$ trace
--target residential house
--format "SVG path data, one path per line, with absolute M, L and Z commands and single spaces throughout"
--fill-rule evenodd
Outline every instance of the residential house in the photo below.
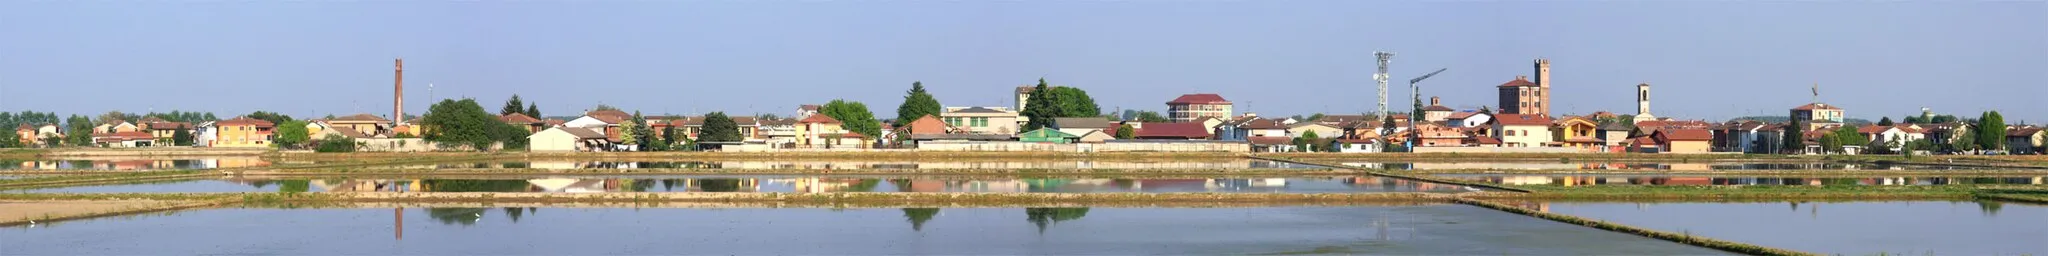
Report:
M 1112 134 L 1115 130 L 1115 124 L 1105 118 L 1095 117 L 1064 117 L 1062 118 L 1055 118 L 1055 124 L 1059 131 L 1064 133 L 1080 135 L 1081 134 L 1086 134 L 1093 131 L 1106 131 Z
M 506 114 L 499 117 L 500 121 L 512 125 L 524 128 L 529 134 L 537 133 L 541 131 L 545 130 L 549 127 L 545 121 L 520 113 L 512 113 L 510 114 Z
M 1844 110 L 1836 106 L 1816 102 L 1795 107 L 1790 110 L 1790 119 L 1793 127 L 1800 129 L 1801 132 L 1821 129 L 1823 126 L 1834 125 L 1838 126 L 1842 124 L 1845 117 Z
M 217 140 L 219 135 L 216 125 L 216 121 L 207 121 L 196 125 L 194 129 L 195 140 L 193 145 L 200 147 L 212 147 Z
M 1134 138 L 1139 139 L 1185 140 L 1206 140 L 1212 137 L 1207 128 L 1201 127 L 1200 123 L 1154 123 L 1147 124 L 1134 132 Z
M 210 147 L 269 147 L 273 134 L 274 124 L 268 121 L 244 117 L 237 117 L 233 119 L 214 122 L 215 138 Z
M 1937 145 L 1952 145 L 1954 141 L 1962 136 L 1974 136 L 1971 125 L 1962 123 L 1939 123 L 1935 124 L 1921 124 L 1928 142 Z
M 174 145 L 175 140 L 175 136 L 178 131 L 185 131 L 190 135 L 192 127 L 189 123 L 183 122 L 171 122 L 159 120 L 151 120 L 152 118 L 146 118 L 146 123 L 142 125 L 144 129 L 154 137 L 155 145 L 164 146 Z
M 818 114 L 821 109 L 821 105 L 800 105 L 796 112 L 795 118 L 800 120 L 801 119 L 807 118 L 813 115 Z
M 139 126 L 132 123 L 121 120 L 108 120 L 94 127 L 93 133 L 109 133 L 132 132 L 136 132 L 141 131 Z
M 1733 121 L 1720 125 L 1714 129 L 1715 136 L 1713 152 L 1734 152 L 1757 153 L 1762 149 L 1756 148 L 1762 128 L 1768 125 L 1762 122 L 1753 121 Z
M 1343 130 L 1335 126 L 1316 122 L 1301 122 L 1288 126 L 1285 131 L 1287 137 L 1302 137 L 1312 132 L 1319 138 L 1333 138 L 1343 135 Z
M 2044 141 L 2048 141 L 2048 132 L 2044 132 L 2044 129 L 2040 127 L 2017 127 L 2008 130 L 2005 140 L 2007 145 L 2006 148 L 2010 154 L 2043 154 L 2042 148 L 2044 145 Z
M 1598 124 L 1590 119 L 1582 117 L 1569 116 L 1554 122 L 1551 127 L 1552 139 L 1559 146 L 1578 149 L 1583 152 L 1602 152 L 1605 146 L 1600 137 Z
M 1300 150 L 1292 142 L 1292 138 L 1286 137 L 1250 137 L 1246 139 L 1249 144 L 1251 152 L 1292 152 Z
M 1331 142 L 1331 152 L 1342 153 L 1373 153 L 1383 151 L 1379 148 L 1376 140 L 1366 139 L 1336 139 Z
M 1211 117 L 1201 117 L 1191 122 L 1202 124 L 1202 127 L 1208 128 L 1208 130 L 1212 136 L 1215 135 L 1214 128 L 1222 124 L 1224 120 L 1219 118 Z
M 1449 117 L 1456 111 L 1453 109 L 1442 105 L 1439 97 L 1433 96 L 1430 99 L 1430 105 L 1422 108 L 1423 118 L 1424 121 L 1433 122 L 1441 122 L 1449 120 Z
M 1599 152 L 1623 152 L 1626 148 L 1630 133 L 1634 129 L 1623 121 L 1619 121 L 1600 126 L 1599 129 L 1598 139 L 1602 142 L 1602 150 Z
M 1413 144 L 1417 147 L 1453 147 L 1464 146 L 1464 141 L 1468 136 L 1458 129 L 1435 123 L 1422 123 L 1417 125 L 1415 131 L 1418 137 L 1417 143 Z
M 1185 94 L 1165 103 L 1168 107 L 1168 117 L 1171 122 L 1190 122 L 1203 117 L 1212 117 L 1220 119 L 1228 118 L 1233 115 L 1232 104 L 1219 95 L 1206 93 Z
M 1710 152 L 1713 136 L 1712 132 L 1706 129 L 1661 129 L 1651 136 L 1661 149 L 1661 153 L 1694 154 L 1701 154 Z
M 958 128 L 968 133 L 995 134 L 1014 134 L 1021 131 L 1019 124 L 1019 113 L 1003 107 L 947 107 L 940 115 L 941 120 L 950 126 Z
M 101 147 L 146 147 L 154 145 L 155 137 L 148 132 L 136 131 L 121 131 L 109 133 L 96 133 L 91 136 L 95 144 Z
M 1444 119 L 1450 127 L 1459 128 L 1484 127 L 1488 125 L 1492 119 L 1492 114 L 1477 112 L 1457 112 L 1449 115 Z
M 1216 125 L 1210 126 L 1212 135 L 1218 140 L 1235 141 L 1242 141 L 1249 136 L 1249 132 L 1239 129 L 1248 123 L 1257 120 L 1262 120 L 1254 113 L 1245 113 L 1244 116 L 1220 120 Z
M 1077 138 L 1077 142 L 1082 143 L 1103 143 L 1110 140 L 1115 140 L 1115 137 L 1104 130 L 1099 130 L 1095 131 L 1090 131 L 1089 133 L 1081 135 Z
M 925 115 L 896 128 L 898 135 L 920 134 L 942 134 L 953 133 L 955 129 L 934 115 Z
M 19 142 L 23 145 L 35 145 L 40 142 L 37 138 L 34 126 L 27 124 L 20 124 L 15 131 L 15 132 Z
M 1239 137 L 1247 138 L 1256 137 L 1291 137 L 1288 133 L 1288 129 L 1277 120 L 1269 119 L 1257 119 L 1246 123 L 1235 129 L 1245 135 Z
M 1550 127 L 1553 121 L 1546 116 L 1530 114 L 1500 114 L 1495 117 L 1492 127 L 1493 132 L 1492 137 L 1499 139 L 1504 147 L 1542 147 L 1550 142 L 1553 137 L 1550 133 Z
M 658 135 L 665 134 L 664 127 L 672 127 L 685 138 L 696 141 L 703 128 L 706 119 L 702 116 L 692 116 L 690 117 L 678 117 L 664 118 L 662 122 L 657 122 L 654 126 Z M 728 118 L 733 122 L 742 141 L 760 140 L 767 138 L 760 133 L 761 125 L 759 118 L 751 116 L 732 116 Z
M 369 114 L 354 114 L 356 115 L 343 116 L 325 120 L 329 128 L 340 129 L 350 129 L 355 130 L 357 134 L 379 134 L 389 129 L 390 121 L 384 118 Z
M 1905 148 L 1905 143 L 1911 141 L 1924 139 L 1926 134 L 1922 131 L 1908 126 L 1901 125 L 1889 126 L 1866 125 L 1857 128 L 1858 133 L 1863 135 L 1871 143 L 1865 148 L 1874 150 L 1882 149 L 1886 152 L 1898 152 Z
M 621 142 L 623 135 L 620 130 L 623 124 L 630 121 L 631 115 L 619 110 L 597 110 L 588 112 L 583 116 L 566 122 L 562 125 L 567 127 L 588 128 L 600 132 L 608 137 L 615 144 Z
M 1472 134 L 1463 141 L 1463 144 L 1474 147 L 1502 147 L 1503 145 L 1500 139 L 1483 134 Z
M 796 126 L 798 119 L 760 119 L 759 135 L 763 138 L 765 143 L 782 147 L 793 146 L 800 135 L 797 131 Z
M 573 127 L 555 127 L 528 135 L 528 149 L 532 152 L 578 152 L 599 151 L 611 148 L 611 142 L 607 136 L 591 128 Z
M 1017 135 L 1020 142 L 1025 142 L 1048 143 L 1057 144 L 1067 144 L 1076 142 L 1081 136 L 1066 133 L 1056 129 L 1048 128 L 1043 128 L 1036 130 L 1030 131 Z
M 1749 143 L 1744 153 L 1759 154 L 1774 154 L 1784 152 L 1783 141 L 1786 124 L 1766 124 L 1756 129 L 1755 140 Z
M 800 147 L 827 148 L 863 148 L 870 144 L 864 135 L 843 129 L 843 122 L 826 115 L 812 115 L 796 122 L 795 128 L 797 135 L 795 144 Z
M 1361 121 L 1379 121 L 1370 118 L 1369 116 L 1363 115 L 1325 115 L 1314 120 L 1308 120 L 1311 122 L 1334 126 L 1339 126 L 1343 124 Z

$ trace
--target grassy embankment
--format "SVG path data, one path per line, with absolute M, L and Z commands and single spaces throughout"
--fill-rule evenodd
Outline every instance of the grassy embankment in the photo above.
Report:
M 1455 200 L 1461 203 L 1530 216 L 1566 223 L 1641 236 L 1731 252 L 1752 255 L 1819 255 L 1812 253 L 1762 246 L 1677 233 L 1673 233 L 1583 218 L 1573 216 L 1539 211 L 1479 200 L 1461 198 Z

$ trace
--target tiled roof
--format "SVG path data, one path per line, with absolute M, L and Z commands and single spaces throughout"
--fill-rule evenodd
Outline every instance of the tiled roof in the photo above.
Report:
M 1198 123 L 1153 123 L 1145 125 L 1133 133 L 1137 137 L 1166 137 L 1189 138 L 1205 138 L 1210 136 L 1208 129 L 1203 127 Z
M 1107 129 L 1113 126 L 1111 122 L 1104 118 L 1094 117 L 1064 117 L 1062 118 L 1055 118 L 1055 122 L 1059 127 L 1064 128 L 1102 129 Z
M 1433 105 L 1431 106 L 1427 106 L 1422 109 L 1425 111 L 1455 111 L 1455 109 L 1439 105 Z
M 611 116 L 618 117 L 621 119 L 630 118 L 632 114 L 619 110 L 614 110 L 608 109 L 606 110 L 595 110 L 587 112 L 585 116 Z
M 538 123 L 542 122 L 542 121 L 533 117 L 520 113 L 513 113 L 504 115 L 499 118 L 502 122 L 517 124 L 525 124 Z
M 136 140 L 150 140 L 155 138 L 150 132 L 136 132 L 99 133 L 91 135 L 95 142 L 114 142 Z
M 1546 116 L 1529 114 L 1498 114 L 1492 119 L 1502 125 L 1531 126 L 1547 126 L 1551 124 L 1552 120 Z
M 1664 134 L 1665 139 L 1673 141 L 1709 141 L 1713 139 L 1713 136 L 1711 131 L 1704 129 L 1664 129 L 1657 132 Z
M 1367 119 L 1365 115 L 1325 115 L 1313 122 L 1318 122 L 1334 124 L 1344 123 L 1363 120 Z
M 806 104 L 808 105 L 800 105 L 799 109 L 801 110 L 808 111 L 818 111 L 821 109 L 821 105 L 810 105 Z
M 1633 129 L 1627 125 L 1626 125 L 1621 122 L 1615 122 L 1599 126 L 1599 130 L 1606 131 L 1629 131 Z
M 798 121 L 797 123 L 843 123 L 840 121 L 832 118 L 826 115 L 822 114 L 816 114 Z
M 1467 139 L 1471 143 L 1481 145 L 1496 145 L 1501 144 L 1501 141 L 1496 138 L 1491 137 L 1487 136 L 1472 136 Z
M 158 130 L 185 129 L 191 128 L 191 125 L 189 123 L 181 122 L 153 122 L 146 125 L 149 129 Z
M 2044 130 L 2042 128 L 2030 127 L 2022 127 L 2007 131 L 2007 136 L 2031 136 Z
M 1814 110 L 1818 109 L 1829 110 L 1840 110 L 1840 108 L 1824 103 L 1810 103 L 1793 108 L 1793 110 Z
M 338 117 L 332 119 L 329 121 L 365 122 L 364 121 L 384 122 L 388 122 L 388 120 L 374 115 L 368 114 L 356 114 L 353 115 Z
M 1284 129 L 1285 127 L 1281 125 L 1279 121 L 1268 119 L 1256 119 L 1239 126 L 1239 129 Z
M 1226 100 L 1218 94 L 1204 93 L 1198 94 L 1184 94 L 1166 103 L 1169 104 L 1230 104 L 1230 102 Z
M 1469 118 L 1477 115 L 1481 113 L 1475 112 L 1456 112 L 1448 116 L 1447 119 L 1454 120 L 1460 120 Z
M 984 107 L 970 107 L 956 110 L 947 111 L 953 113 L 1008 113 L 1007 111 L 997 110 Z
M 568 133 L 580 139 L 606 139 L 607 136 L 592 129 L 586 128 L 563 127 L 553 128 L 554 129 L 558 129 Z
M 233 119 L 219 121 L 215 123 L 218 126 L 249 126 L 251 125 L 259 127 L 271 127 L 275 125 L 268 121 L 244 117 L 238 117 Z
M 1534 86 L 1538 86 L 1538 85 L 1526 79 L 1526 77 L 1517 77 L 1516 79 L 1509 81 L 1498 86 L 1499 87 L 1511 87 Z

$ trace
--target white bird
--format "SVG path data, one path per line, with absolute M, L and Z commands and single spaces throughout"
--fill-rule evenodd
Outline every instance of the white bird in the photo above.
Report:
M 33 228 L 37 227 L 37 222 L 33 221 L 34 220 L 29 220 L 29 223 L 32 224 L 27 227 L 29 228 Z

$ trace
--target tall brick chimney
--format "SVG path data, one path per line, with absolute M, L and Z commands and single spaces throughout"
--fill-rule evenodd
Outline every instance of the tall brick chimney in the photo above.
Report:
M 396 124 L 405 123 L 405 118 L 403 108 L 403 60 L 400 58 L 395 60 L 394 77 L 394 110 L 393 115 L 389 118 Z

